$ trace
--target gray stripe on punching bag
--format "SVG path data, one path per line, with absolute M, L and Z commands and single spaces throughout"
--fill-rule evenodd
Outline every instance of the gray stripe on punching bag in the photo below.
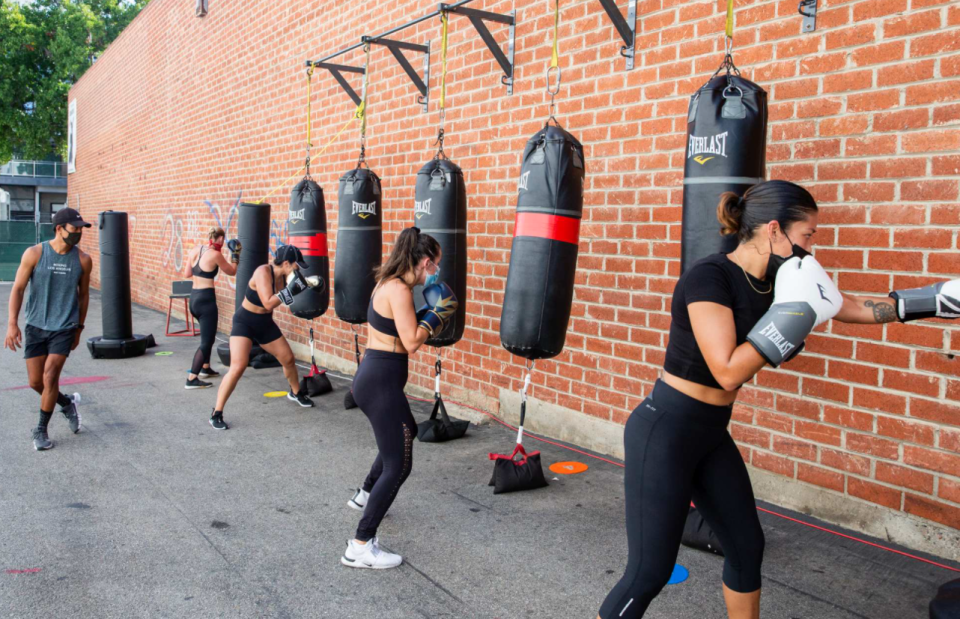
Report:
M 380 232 L 382 231 L 380 227 L 356 227 L 344 226 L 342 227 L 338 227 L 338 231 L 346 231 L 369 232 Z
M 536 207 L 524 206 L 522 212 L 541 212 L 551 214 L 563 215 L 572 217 L 581 218 L 583 213 L 574 210 L 556 209 L 548 207 Z
M 422 228 L 421 231 L 425 233 L 439 233 L 460 234 L 464 234 L 468 231 L 465 229 L 447 229 L 439 228 L 435 229 L 431 228 Z
M 764 182 L 765 178 L 743 177 L 715 176 L 717 177 L 707 177 L 685 178 L 683 184 L 688 185 L 715 184 L 743 184 L 752 185 Z

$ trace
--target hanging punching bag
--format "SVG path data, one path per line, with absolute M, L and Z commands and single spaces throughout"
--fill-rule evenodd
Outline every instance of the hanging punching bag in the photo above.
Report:
M 243 247 L 235 278 L 235 311 L 241 307 L 250 280 L 256 268 L 270 261 L 269 239 L 270 223 L 270 205 L 265 203 L 241 203 L 238 208 L 238 228 L 237 237 Z M 229 343 L 224 343 L 217 346 L 218 356 L 222 364 L 229 367 L 230 363 L 230 354 Z M 250 353 L 251 361 L 262 353 L 262 349 L 255 343 Z
M 518 189 L 518 201 L 514 234 L 500 326 L 501 344 L 511 353 L 532 360 L 554 357 L 562 351 L 571 311 L 578 251 L 579 231 L 583 205 L 583 187 L 585 172 L 583 149 L 579 141 L 560 127 L 547 125 L 528 141 L 524 150 Z
M 382 259 L 382 232 L 381 189 L 380 180 L 374 172 L 368 168 L 356 167 L 340 178 L 338 194 L 339 213 L 334 280 L 335 312 L 340 319 L 351 324 L 362 324 L 366 322 L 367 307 L 375 284 L 374 271 L 380 266 Z
M 733 251 L 736 247 L 736 235 L 722 236 L 716 214 L 720 194 L 731 190 L 741 196 L 750 186 L 764 181 L 767 119 L 767 93 L 757 85 L 732 73 L 713 77 L 691 97 L 688 112 L 688 130 L 684 176 L 681 273 L 702 258 L 713 253 Z
M 327 310 L 329 303 L 329 262 L 327 246 L 327 233 L 325 207 L 322 188 L 310 178 L 304 178 L 291 191 L 289 214 L 289 243 L 300 249 L 308 268 L 302 271 L 305 277 L 318 276 L 322 284 L 304 291 L 296 296 L 290 309 L 292 314 L 298 317 L 312 320 L 322 315 Z
M 466 228 L 467 200 L 462 171 L 458 166 L 447 159 L 434 158 L 421 168 L 417 175 L 415 190 L 415 224 L 422 232 L 435 238 L 441 245 L 440 280 L 448 284 L 454 292 L 459 302 L 456 312 L 449 320 L 443 331 L 426 341 L 426 345 L 438 347 L 453 345 L 461 339 L 465 327 L 467 286 L 467 233 Z M 421 286 L 414 290 L 414 306 L 421 307 L 424 303 Z

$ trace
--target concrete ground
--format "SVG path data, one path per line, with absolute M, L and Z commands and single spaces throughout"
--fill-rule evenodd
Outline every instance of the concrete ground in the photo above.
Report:
M 342 568 L 338 559 L 360 516 L 345 505 L 377 453 L 369 425 L 362 412 L 341 407 L 348 381 L 334 379 L 335 392 L 316 399 L 317 408 L 303 409 L 284 399 L 265 399 L 264 392 L 287 389 L 279 369 L 247 371 L 226 411 L 231 431 L 216 432 L 207 423 L 216 390 L 185 391 L 182 384 L 198 338 L 165 338 L 163 314 L 134 306 L 135 332 L 155 334 L 159 345 L 143 357 L 121 361 L 93 360 L 82 346 L 68 360 L 63 379 L 107 378 L 62 389 L 82 392 L 83 431 L 73 436 L 58 412 L 49 426 L 56 448 L 39 454 L 32 449 L 30 431 L 37 421 L 38 396 L 28 389 L 22 355 L 3 351 L 0 362 L 0 617 L 149 618 L 167 617 L 592 618 L 626 565 L 621 468 L 552 446 L 528 441 L 542 450 L 544 465 L 565 460 L 585 461 L 590 470 L 568 478 L 549 474 L 549 489 L 494 496 L 487 484 L 493 467 L 486 454 L 511 450 L 514 433 L 498 425 L 472 426 L 468 437 L 451 443 L 414 445 L 414 470 L 380 529 L 382 544 L 406 557 L 400 569 L 378 572 Z M 761 513 L 767 539 L 762 616 L 780 619 L 907 619 L 923 617 L 937 586 L 960 574 Z M 722 558 L 682 548 L 678 560 L 691 574 L 685 582 L 667 587 L 647 612 L 650 618 L 724 618 L 720 585 Z M 86 335 L 100 335 L 100 297 L 94 292 Z M 0 313 L 5 319 L 10 286 L 0 286 Z M 767 504 L 763 506 L 811 523 L 816 521 Z M 412 403 L 418 419 L 429 413 L 427 404 Z

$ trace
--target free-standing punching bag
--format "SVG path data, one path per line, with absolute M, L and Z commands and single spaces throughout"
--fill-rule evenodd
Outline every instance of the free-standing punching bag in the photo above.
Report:
M 250 280 L 256 268 L 270 261 L 269 239 L 270 219 L 270 205 L 265 203 L 241 203 L 238 208 L 238 228 L 237 237 L 242 246 L 235 279 L 235 311 L 241 307 Z M 223 365 L 229 367 L 230 363 L 230 355 L 229 342 L 217 346 L 218 355 Z M 251 362 L 264 352 L 255 342 L 250 353 Z
M 582 144 L 559 126 L 547 125 L 528 141 L 524 150 L 518 189 L 518 200 L 514 234 L 500 326 L 501 343 L 509 352 L 529 360 L 552 358 L 562 351 L 570 317 L 578 252 L 579 231 L 583 205 L 583 189 L 585 170 Z
M 143 355 L 153 336 L 134 335 L 133 331 L 131 307 L 129 240 L 128 231 L 128 216 L 126 212 L 114 211 L 103 211 L 99 216 L 100 273 L 102 293 L 102 318 L 103 336 L 87 339 L 87 346 L 93 358 L 125 358 Z
M 441 158 L 439 153 L 418 171 L 415 187 L 415 224 L 423 233 L 435 238 L 441 246 L 440 279 L 453 290 L 459 302 L 457 310 L 440 333 L 426 341 L 428 346 L 441 347 L 453 345 L 462 338 L 466 319 L 467 275 L 467 198 L 462 169 L 445 157 Z M 463 437 L 468 430 L 469 421 L 449 418 L 440 391 L 441 363 L 438 350 L 435 380 L 435 402 L 429 419 L 418 424 L 418 439 L 423 442 L 442 442 Z M 414 306 L 419 307 L 425 304 L 421 286 L 414 290 Z
M 320 285 L 305 290 L 295 297 L 290 310 L 294 316 L 311 320 L 325 313 L 329 305 L 329 265 L 325 206 L 322 188 L 307 176 L 292 189 L 288 216 L 289 234 L 289 244 L 299 248 L 308 267 L 302 271 L 305 277 L 319 276 Z M 332 391 L 332 385 L 325 371 L 316 366 L 313 351 L 313 340 L 311 327 L 311 372 L 300 379 L 300 390 L 311 396 L 317 396 Z
M 688 129 L 684 175 L 681 273 L 700 259 L 714 253 L 733 251 L 736 247 L 735 235 L 721 236 L 716 211 L 721 193 L 731 191 L 741 195 L 751 186 L 764 180 L 767 118 L 767 94 L 762 88 L 732 72 L 726 62 L 727 74 L 714 76 L 691 97 L 688 112 Z

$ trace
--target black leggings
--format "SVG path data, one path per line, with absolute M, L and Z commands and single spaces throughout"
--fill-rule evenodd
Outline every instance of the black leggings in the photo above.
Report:
M 600 611 L 602 619 L 639 618 L 670 578 L 678 553 L 683 529 L 691 498 L 717 536 L 725 553 L 723 582 L 735 592 L 746 593 L 758 590 L 761 584 L 760 572 L 764 543 L 751 483 L 741 455 L 726 429 L 731 415 L 731 407 L 713 406 L 694 399 L 658 380 L 651 395 L 633 411 L 625 427 L 625 488 L 626 520 L 629 556 L 625 574 L 605 599 Z
M 218 320 L 218 311 L 214 287 L 204 289 L 193 289 L 191 293 L 189 307 L 191 313 L 200 324 L 200 345 L 195 354 L 190 372 L 195 375 L 199 373 L 204 365 L 209 365 L 212 349 L 216 339 Z
M 356 540 L 367 541 L 376 536 L 378 527 L 412 468 L 412 444 L 418 430 L 403 389 L 407 381 L 407 355 L 403 354 L 367 349 L 353 381 L 353 392 L 356 403 L 372 424 L 379 452 L 363 485 L 363 490 L 370 493 L 356 533 Z

